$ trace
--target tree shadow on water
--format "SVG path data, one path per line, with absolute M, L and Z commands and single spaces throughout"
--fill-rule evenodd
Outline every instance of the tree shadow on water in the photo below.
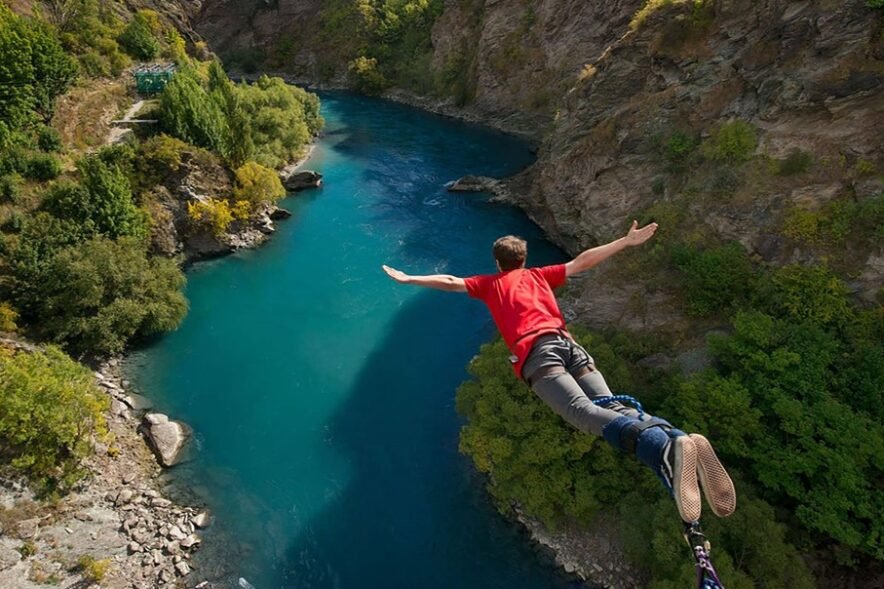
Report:
M 422 291 L 402 306 L 385 337 L 368 357 L 347 401 L 329 421 L 330 444 L 349 461 L 352 473 L 348 483 L 316 516 L 304 523 L 301 534 L 288 546 L 278 568 L 278 580 L 272 587 L 301 588 L 491 588 L 574 587 L 573 583 L 559 577 L 552 566 L 535 554 L 523 533 L 492 510 L 481 479 L 457 451 L 459 422 L 454 409 L 455 388 L 466 378 L 465 365 L 492 330 L 482 305 L 461 295 Z M 482 327 L 464 330 L 463 325 Z

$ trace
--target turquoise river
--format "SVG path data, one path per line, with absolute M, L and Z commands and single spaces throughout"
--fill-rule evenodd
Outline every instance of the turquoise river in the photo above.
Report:
M 513 232 L 529 239 L 529 264 L 560 262 L 564 257 L 519 210 L 489 202 L 484 195 L 447 193 L 443 183 L 468 173 L 498 176 L 513 174 L 533 161 L 528 146 L 511 137 L 390 103 L 339 93 L 322 94 L 326 128 L 306 166 L 324 173 L 325 187 L 286 198 L 281 204 L 294 212 L 264 247 L 192 267 L 187 288 L 191 309 L 179 330 L 132 354 L 127 367 L 139 390 L 152 397 L 158 410 L 189 423 L 195 432 L 190 462 L 177 466 L 167 476 L 174 488 L 186 488 L 216 514 L 194 575 L 222 571 L 234 587 L 241 576 L 257 589 L 298 588 L 384 589 L 522 589 L 572 587 L 518 527 L 502 518 L 490 503 L 481 478 L 457 449 L 461 420 L 455 410 L 455 393 L 471 357 L 495 332 L 484 306 L 464 295 L 423 290 L 394 283 L 381 272 L 383 262 L 413 273 L 473 274 L 494 271 L 490 245 L 500 235 Z

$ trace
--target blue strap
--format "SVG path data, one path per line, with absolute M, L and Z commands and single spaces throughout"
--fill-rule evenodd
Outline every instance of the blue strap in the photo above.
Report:
M 593 405 L 602 406 L 611 404 L 615 402 L 628 403 L 634 406 L 639 414 L 639 418 L 644 417 L 644 412 L 642 406 L 638 400 L 631 396 L 627 395 L 615 395 L 608 397 L 604 397 L 592 400 Z

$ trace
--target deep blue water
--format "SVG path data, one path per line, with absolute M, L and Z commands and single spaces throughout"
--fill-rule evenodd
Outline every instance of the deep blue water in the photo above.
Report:
M 159 409 L 190 424 L 196 432 L 195 460 L 172 470 L 172 478 L 193 487 L 219 518 L 207 534 L 235 572 L 259 588 L 542 588 L 571 586 L 534 549 L 518 527 L 506 522 L 491 506 L 481 480 L 457 449 L 460 420 L 454 409 L 455 389 L 465 379 L 467 362 L 495 331 L 483 305 L 461 294 L 435 292 L 394 283 L 380 271 L 383 262 L 413 273 L 471 274 L 494 271 L 490 245 L 500 234 L 517 233 L 529 240 L 529 264 L 550 263 L 564 258 L 518 210 L 488 203 L 485 196 L 448 194 L 442 183 L 468 173 L 502 176 L 514 173 L 532 161 L 528 147 L 510 137 L 385 102 L 332 92 L 322 96 L 327 128 L 307 166 L 324 173 L 325 188 L 291 197 L 282 203 L 294 213 L 265 247 L 193 267 L 186 292 L 192 308 L 180 329 L 133 355 L 129 368 L 138 386 L 155 400 Z

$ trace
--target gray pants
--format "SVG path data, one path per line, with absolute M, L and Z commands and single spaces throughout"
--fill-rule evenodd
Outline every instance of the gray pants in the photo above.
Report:
M 523 367 L 522 374 L 535 393 L 560 416 L 580 431 L 601 436 L 603 427 L 621 415 L 639 417 L 636 410 L 616 402 L 600 407 L 592 403 L 594 399 L 613 396 L 601 373 L 595 368 L 593 359 L 582 346 L 570 339 L 558 334 L 544 334 L 537 339 Z M 576 378 L 572 375 L 579 373 L 584 368 L 590 369 L 588 373 Z

